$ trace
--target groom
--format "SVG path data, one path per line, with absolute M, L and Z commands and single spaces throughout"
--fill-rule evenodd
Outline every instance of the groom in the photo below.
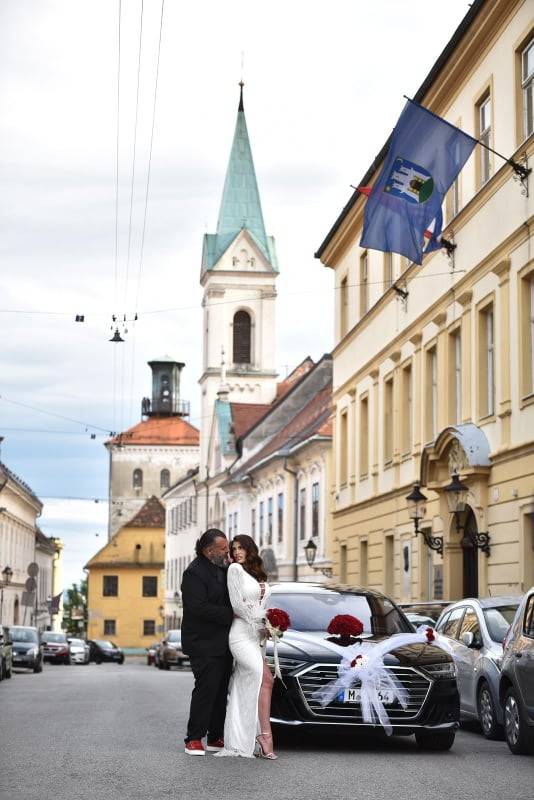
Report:
M 196 557 L 184 572 L 181 585 L 183 610 L 182 630 L 182 649 L 189 657 L 195 683 L 191 699 L 190 714 L 185 741 L 185 752 L 190 755 L 205 756 L 205 750 L 202 740 L 207 734 L 207 750 L 214 751 L 224 749 L 223 737 L 229 679 L 232 667 L 232 658 L 229 648 L 228 640 L 233 614 L 228 593 L 226 571 L 228 566 L 229 546 L 225 534 L 215 527 L 205 531 L 195 545 Z

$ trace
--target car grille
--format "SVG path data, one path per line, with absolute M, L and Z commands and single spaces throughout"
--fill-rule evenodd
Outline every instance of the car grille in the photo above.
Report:
M 337 664 L 316 664 L 297 675 L 297 681 L 304 700 L 311 714 L 317 717 L 332 718 L 352 724 L 365 724 L 362 717 L 360 704 L 344 703 L 335 699 L 323 709 L 312 696 L 315 690 L 329 683 L 338 677 Z M 428 694 L 432 682 L 416 669 L 408 667 L 385 667 L 391 670 L 408 691 L 409 695 L 408 705 L 404 710 L 397 700 L 394 705 L 386 706 L 386 710 L 391 722 L 399 724 L 415 719 L 419 714 Z
M 289 674 L 299 668 L 304 666 L 306 662 L 301 660 L 293 659 L 287 657 L 279 656 L 280 671 L 284 674 Z M 271 652 L 266 655 L 266 661 L 269 666 L 274 669 L 274 656 Z

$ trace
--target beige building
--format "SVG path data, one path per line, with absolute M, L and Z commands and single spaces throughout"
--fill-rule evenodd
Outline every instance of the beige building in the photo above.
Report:
M 521 592 L 534 582 L 534 176 L 523 186 L 510 164 L 478 145 L 446 198 L 444 236 L 457 245 L 451 258 L 442 250 L 426 256 L 421 267 L 397 256 L 360 248 L 365 197 L 355 192 L 316 253 L 335 274 L 334 404 L 335 410 L 333 502 L 334 571 L 341 580 L 382 589 L 400 601 Z M 518 0 L 476 0 L 415 96 L 419 103 L 523 165 L 533 159 L 534 24 L 531 4 Z M 428 501 L 419 507 L 419 534 L 415 534 L 406 497 L 418 481 Z M 380 156 L 359 184 L 373 184 L 387 149 L 385 145 Z M 456 473 L 466 492 L 446 491 Z M 456 515 L 449 511 L 458 499 Z

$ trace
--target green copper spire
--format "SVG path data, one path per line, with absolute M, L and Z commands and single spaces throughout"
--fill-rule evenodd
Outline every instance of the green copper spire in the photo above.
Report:
M 206 234 L 204 243 L 203 270 L 211 269 L 224 253 L 242 229 L 246 229 L 273 269 L 277 271 L 276 257 L 274 247 L 274 240 L 266 234 L 253 160 L 244 111 L 243 94 L 243 82 L 240 81 L 240 96 L 235 131 L 224 185 L 217 226 L 217 231 L 215 235 Z

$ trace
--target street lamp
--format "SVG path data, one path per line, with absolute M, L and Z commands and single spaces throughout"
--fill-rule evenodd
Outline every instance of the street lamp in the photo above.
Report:
M 2 587 L 0 593 L 0 624 L 2 624 L 3 616 L 4 587 L 7 587 L 11 581 L 13 574 L 13 570 L 7 565 L 2 572 Z
M 443 537 L 433 536 L 424 529 L 419 529 L 419 524 L 426 514 L 426 506 L 427 498 L 421 491 L 419 482 L 415 482 L 413 486 L 411 493 L 405 498 L 408 504 L 409 515 L 414 524 L 414 535 L 416 539 L 420 532 L 427 546 L 442 556 L 443 556 Z
M 329 567 L 315 567 L 314 564 L 317 552 L 317 546 L 314 541 L 310 538 L 306 545 L 304 547 L 304 551 L 307 563 L 309 567 L 315 571 L 319 571 L 327 577 L 332 577 L 332 569 Z
M 490 535 L 486 532 L 480 532 L 471 530 L 466 524 L 462 526 L 461 521 L 461 516 L 466 510 L 469 491 L 468 486 L 460 480 L 458 473 L 453 473 L 450 484 L 445 487 L 447 501 L 450 513 L 455 516 L 456 533 L 463 531 L 464 535 L 462 542 L 463 546 L 473 546 L 480 549 L 485 553 L 486 557 L 490 557 Z

